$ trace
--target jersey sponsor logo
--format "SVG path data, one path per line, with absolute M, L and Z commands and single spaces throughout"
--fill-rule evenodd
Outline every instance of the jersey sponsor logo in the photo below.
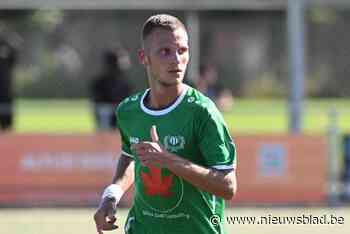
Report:
M 140 142 L 139 138 L 137 137 L 132 137 L 132 136 L 129 138 L 130 144 L 136 144 Z
M 164 137 L 164 145 L 167 150 L 173 152 L 175 152 L 179 150 L 184 149 L 185 142 L 185 138 L 183 136 L 177 135 L 168 135 Z
M 149 196 L 159 195 L 162 197 L 168 197 L 173 195 L 173 194 L 170 190 L 173 180 L 173 175 L 171 174 L 167 176 L 162 176 L 161 172 L 161 168 L 160 168 L 156 166 L 150 166 L 149 169 L 149 173 L 141 172 L 141 177 L 145 187 L 145 194 Z
M 140 171 L 140 176 L 141 180 L 135 182 L 137 183 L 141 182 L 140 186 L 135 186 L 137 196 L 136 197 L 141 200 L 143 204 L 153 211 L 164 213 L 168 213 L 172 211 L 181 204 L 183 197 L 184 190 L 183 183 L 182 179 L 171 173 L 168 169 L 162 168 L 158 166 L 151 166 L 149 167 L 142 167 Z
M 183 198 L 184 192 L 184 187 L 183 180 L 179 177 L 170 172 L 167 168 L 162 168 L 157 165 L 146 167 L 141 167 L 139 173 L 141 179 L 135 182 L 139 185 L 135 185 L 136 193 L 136 198 L 140 201 L 146 206 L 153 211 L 163 213 L 168 213 L 172 211 L 178 207 L 181 203 Z M 173 134 L 175 135 L 168 135 L 163 138 L 163 144 L 166 149 L 170 152 L 174 152 L 180 149 L 183 149 L 185 145 L 185 138 L 182 136 Z M 133 139 L 130 138 L 130 142 L 140 141 L 140 139 L 136 137 L 132 137 Z

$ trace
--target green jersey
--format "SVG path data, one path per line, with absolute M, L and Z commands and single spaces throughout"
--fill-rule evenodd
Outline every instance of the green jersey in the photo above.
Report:
M 152 125 L 156 125 L 160 143 L 170 152 L 201 166 L 221 170 L 235 168 L 236 160 L 236 150 L 228 129 L 220 113 L 213 102 L 195 89 L 186 85 L 182 93 L 172 105 L 162 110 L 151 110 L 144 105 L 144 100 L 150 89 L 125 99 L 117 108 L 117 118 L 122 140 L 122 151 L 124 155 L 134 158 L 135 164 L 135 188 L 133 205 L 129 212 L 128 218 L 125 227 L 125 234 L 177 234 L 181 233 L 190 234 L 220 234 L 225 233 L 223 226 L 224 199 L 196 187 L 174 174 L 166 168 L 161 168 L 157 166 L 149 167 L 142 166 L 135 152 L 130 149 L 131 144 L 143 141 L 151 141 L 150 130 Z M 215 222 L 218 216 L 221 222 Z

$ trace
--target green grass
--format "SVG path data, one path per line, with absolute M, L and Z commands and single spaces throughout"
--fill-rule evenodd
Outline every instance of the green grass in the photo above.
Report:
M 35 132 L 46 133 L 53 133 L 57 134 L 64 133 L 90 133 L 94 131 L 94 122 L 92 109 L 89 102 L 86 100 L 19 100 L 16 104 L 15 127 L 15 131 L 21 133 Z
M 15 131 L 21 133 L 35 132 L 60 134 L 63 133 L 90 133 L 94 132 L 94 122 L 91 105 L 88 100 L 19 100 L 16 105 Z M 286 100 L 252 99 L 236 99 L 231 111 L 224 112 L 224 117 L 232 131 L 239 134 L 274 133 L 288 133 L 288 125 L 289 113 Z M 304 106 L 303 127 L 305 133 L 326 133 L 330 123 L 329 113 L 332 108 L 336 109 L 338 113 L 338 125 L 341 132 L 350 132 L 350 99 L 322 99 L 318 100 L 312 99 L 306 101 Z
M 288 133 L 289 117 L 289 112 L 287 100 L 249 99 L 238 99 L 235 102 L 231 111 L 224 113 L 224 117 L 231 129 L 235 132 L 248 134 L 263 133 Z M 303 120 L 302 122 L 304 133 L 326 133 L 331 122 L 329 116 L 332 109 L 335 109 L 338 113 L 338 127 L 341 132 L 350 132 L 350 99 L 309 99 L 304 103 Z
M 57 209 L 51 208 L 49 209 L 0 209 L 0 227 L 1 233 L 22 234 L 96 234 L 93 218 L 94 209 L 81 208 L 77 209 Z M 327 208 L 270 208 L 266 207 L 262 208 L 253 208 L 251 207 L 245 208 L 240 207 L 226 210 L 226 217 L 232 216 L 242 217 L 247 216 L 254 217 L 267 216 L 276 217 L 289 217 L 305 215 L 310 215 L 314 216 L 331 215 L 344 218 L 345 224 L 327 225 L 305 224 L 272 224 L 256 225 L 250 224 L 226 224 L 227 234 L 235 233 L 246 234 L 260 234 L 264 233 L 275 234 L 305 234 L 309 233 L 316 234 L 341 234 L 350 233 L 350 208 L 339 208 L 335 209 Z M 106 233 L 121 234 L 126 217 L 127 210 L 118 210 L 119 219 L 116 223 L 121 227 L 116 231 Z

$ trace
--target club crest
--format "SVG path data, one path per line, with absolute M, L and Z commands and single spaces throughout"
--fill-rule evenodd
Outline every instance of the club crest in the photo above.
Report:
M 167 150 L 173 152 L 175 152 L 184 148 L 185 142 L 185 138 L 183 136 L 173 135 L 167 135 L 169 136 L 165 136 L 164 141 L 164 145 Z

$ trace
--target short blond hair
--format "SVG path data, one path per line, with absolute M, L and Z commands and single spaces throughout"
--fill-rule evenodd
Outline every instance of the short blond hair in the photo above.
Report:
M 187 32 L 185 25 L 176 17 L 168 14 L 157 14 L 159 15 L 154 15 L 148 18 L 145 22 L 142 28 L 141 38 L 141 42 L 143 46 L 145 40 L 154 30 L 158 28 L 168 30 L 173 32 L 174 31 L 179 28 L 183 29 Z

